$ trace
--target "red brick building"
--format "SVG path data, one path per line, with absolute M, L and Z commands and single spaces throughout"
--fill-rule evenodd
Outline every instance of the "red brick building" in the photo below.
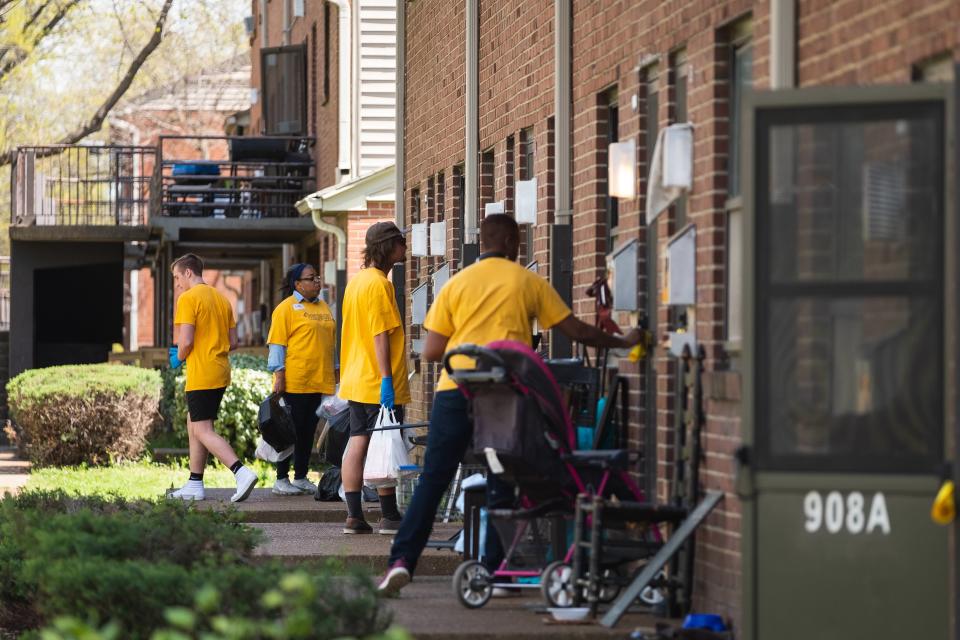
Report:
M 375 222 L 394 218 L 394 193 L 372 193 L 364 191 L 369 185 L 363 178 L 393 164 L 395 144 L 395 0 L 370 0 L 302 3 L 254 0 L 249 20 L 252 67 L 251 81 L 255 98 L 251 108 L 251 131 L 257 135 L 305 135 L 313 140 L 312 154 L 317 164 L 317 194 L 304 202 L 303 212 L 316 211 L 315 216 L 339 229 L 336 233 L 321 230 L 319 262 L 333 264 L 349 278 L 360 268 L 360 253 L 366 228 Z M 355 198 L 348 210 L 331 210 L 330 193 L 342 194 L 344 187 Z M 327 284 L 336 295 L 337 278 L 328 278 Z M 331 274 L 320 263 L 321 273 Z M 345 257 L 347 266 L 338 264 Z
M 424 283 L 442 262 L 459 270 L 469 243 L 470 193 L 476 188 L 478 218 L 489 203 L 502 203 L 505 213 L 515 214 L 517 182 L 536 177 L 536 224 L 526 226 L 522 261 L 536 261 L 541 274 L 552 278 L 564 270 L 552 269 L 551 226 L 570 220 L 573 240 L 570 301 L 577 316 L 590 321 L 595 302 L 585 294 L 591 283 L 605 275 L 610 254 L 631 241 L 637 241 L 637 311 L 614 314 L 622 326 L 631 326 L 646 312 L 659 342 L 685 323 L 704 350 L 702 488 L 723 491 L 726 497 L 697 534 L 694 609 L 724 614 L 740 628 L 744 590 L 743 508 L 735 487 L 737 469 L 734 454 L 741 442 L 741 301 L 743 200 L 738 160 L 746 153 L 737 134 L 743 126 L 736 108 L 749 90 L 953 81 L 953 64 L 960 60 L 960 5 L 949 0 L 859 2 L 802 0 L 795 2 L 734 0 L 522 2 L 417 0 L 403 3 L 402 195 L 398 193 L 405 224 L 446 221 L 446 252 L 442 257 L 410 257 L 406 271 L 407 293 Z M 628 442 L 643 447 L 655 464 L 637 470 L 663 501 L 671 494 L 678 360 L 659 347 L 650 365 L 620 360 L 618 370 L 629 378 L 632 410 Z M 645 220 L 647 177 L 658 131 L 678 121 L 693 123 L 693 189 L 648 226 Z M 696 227 L 696 304 L 681 308 L 664 305 L 667 244 L 690 224 Z M 608 144 L 620 141 L 635 141 L 635 198 L 608 197 Z M 415 419 L 426 417 L 437 368 L 424 363 L 413 383 Z M 569 139 L 561 142 L 557 118 L 557 66 L 569 70 Z M 557 19 L 560 14 L 569 29 L 569 45 L 558 48 Z M 569 149 L 569 176 L 561 173 L 561 147 Z M 476 94 L 476 122 L 470 122 L 470 93 Z M 411 340 L 422 338 L 419 327 L 409 326 Z M 474 173 L 469 166 L 474 148 L 478 159 Z M 558 193 L 560 184 L 569 184 L 569 197 Z

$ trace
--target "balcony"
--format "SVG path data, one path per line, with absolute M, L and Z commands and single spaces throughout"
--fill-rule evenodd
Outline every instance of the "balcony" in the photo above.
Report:
M 309 152 L 313 138 L 290 137 L 161 136 L 157 148 L 157 160 L 152 179 L 151 214 L 165 218 L 235 218 L 247 220 L 299 217 L 295 203 L 316 188 L 315 163 Z
M 11 223 L 14 227 L 41 226 L 143 226 L 147 225 L 151 175 L 156 148 L 139 146 L 86 146 L 31 146 L 18 148 L 11 171 Z
M 156 146 L 80 145 L 19 147 L 11 171 L 11 224 L 25 235 L 39 235 L 40 227 L 148 227 L 173 218 L 183 219 L 177 224 L 189 224 L 189 218 L 257 220 L 298 218 L 295 203 L 316 189 L 315 163 L 309 151 L 315 140 L 300 137 L 161 136 Z

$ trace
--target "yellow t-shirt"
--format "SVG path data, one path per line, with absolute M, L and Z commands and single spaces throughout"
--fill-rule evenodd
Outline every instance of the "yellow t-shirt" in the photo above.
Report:
M 344 399 L 367 404 L 379 404 L 381 378 L 375 354 L 374 336 L 388 331 L 395 402 L 398 406 L 411 402 L 407 381 L 407 370 L 402 322 L 396 302 L 394 286 L 378 268 L 370 267 L 361 270 L 346 286 L 342 303 L 341 370 L 340 396 Z
M 447 351 L 464 344 L 484 345 L 499 340 L 513 340 L 532 345 L 532 319 L 536 318 L 543 329 L 549 329 L 570 315 L 571 311 L 550 284 L 542 277 L 505 258 L 489 257 L 474 263 L 451 278 L 441 290 L 427 314 L 424 325 L 428 330 L 448 337 Z M 437 391 L 456 389 L 456 385 L 444 371 L 437 385 Z M 472 359 L 461 355 L 452 359 L 453 368 L 474 368 Z
M 236 326 L 233 310 L 228 300 L 214 288 L 205 284 L 197 284 L 181 294 L 177 300 L 174 321 L 174 325 L 189 324 L 195 327 L 194 345 L 186 360 L 186 391 L 223 388 L 230 384 L 230 368 L 228 356 L 230 348 L 228 331 Z
M 271 326 L 267 342 L 286 347 L 285 369 L 286 373 L 286 391 L 293 393 L 319 393 L 330 394 L 335 391 L 334 362 L 335 321 L 327 304 L 319 299 L 313 303 L 303 300 L 298 302 L 295 296 L 291 295 L 280 303 L 273 312 Z

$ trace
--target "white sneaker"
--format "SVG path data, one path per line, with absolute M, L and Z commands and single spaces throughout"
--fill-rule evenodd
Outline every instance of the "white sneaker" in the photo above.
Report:
M 294 479 L 291 483 L 292 486 L 300 491 L 300 492 L 313 495 L 316 492 L 317 488 L 313 483 L 306 478 L 301 478 L 299 479 Z
M 205 493 L 203 484 L 198 481 L 188 481 L 188 483 L 179 489 L 172 491 L 167 494 L 168 498 L 186 501 L 201 501 L 205 499 Z
M 241 502 L 247 499 L 258 482 L 258 478 L 255 472 L 243 465 L 236 473 L 235 476 L 237 483 L 237 490 L 231 497 L 231 502 Z
M 286 496 L 301 495 L 301 490 L 295 486 L 286 478 L 281 478 L 276 481 L 272 489 L 272 494 L 280 496 Z

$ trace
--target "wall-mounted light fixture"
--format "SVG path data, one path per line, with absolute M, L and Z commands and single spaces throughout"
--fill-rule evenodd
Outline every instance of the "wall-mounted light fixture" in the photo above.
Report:
M 608 184 L 610 197 L 627 198 L 636 198 L 636 142 L 632 139 L 626 141 L 610 143 L 608 153 Z

